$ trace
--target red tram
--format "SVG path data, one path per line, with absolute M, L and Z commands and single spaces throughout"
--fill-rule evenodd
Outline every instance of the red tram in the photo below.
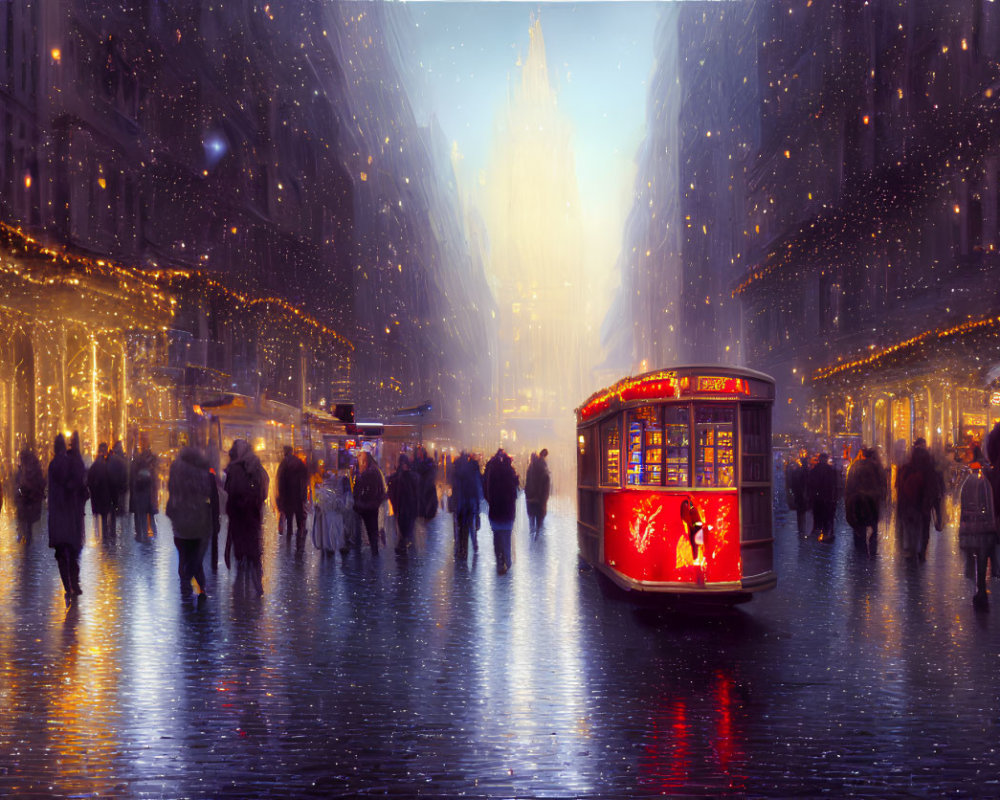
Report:
M 754 592 L 773 588 L 777 582 L 773 564 L 771 457 L 771 415 L 774 398 L 774 380 L 753 370 L 716 366 L 682 366 L 630 377 L 592 395 L 578 410 L 578 543 L 581 557 L 625 590 L 648 594 L 712 597 L 732 604 L 749 600 Z

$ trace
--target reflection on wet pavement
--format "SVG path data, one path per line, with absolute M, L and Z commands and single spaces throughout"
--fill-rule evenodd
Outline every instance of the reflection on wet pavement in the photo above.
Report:
M 165 518 L 155 540 L 99 542 L 90 533 L 82 560 L 83 597 L 66 609 L 54 560 L 41 531 L 27 547 L 16 542 L 12 518 L 2 517 L 0 547 L 0 796 L 226 797 L 379 796 L 475 797 L 788 796 L 922 797 L 999 795 L 1000 607 L 986 615 L 974 613 L 953 526 L 933 535 L 927 564 L 905 563 L 888 536 L 874 559 L 857 550 L 845 529 L 831 545 L 801 538 L 780 510 L 776 519 L 779 587 L 728 614 L 663 613 L 626 602 L 577 565 L 574 505 L 555 501 L 542 535 L 531 538 L 523 514 L 515 530 L 515 565 L 507 576 L 497 576 L 485 517 L 479 553 L 464 564 L 453 560 L 449 515 L 418 526 L 415 552 L 403 558 L 385 551 L 376 562 L 366 550 L 332 558 L 277 536 L 273 518 L 266 532 L 264 598 L 241 596 L 223 564 L 203 608 L 179 599 L 174 549 Z

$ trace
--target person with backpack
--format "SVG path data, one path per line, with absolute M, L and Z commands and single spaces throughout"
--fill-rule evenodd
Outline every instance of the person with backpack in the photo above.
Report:
M 198 602 L 203 603 L 207 597 L 204 558 L 213 534 L 219 530 L 219 495 L 216 481 L 207 460 L 198 448 L 188 446 L 181 450 L 171 466 L 168 481 L 168 497 L 166 513 L 172 524 L 175 546 L 178 553 L 178 571 L 182 601 L 187 599 L 192 593 L 192 580 L 198 585 Z
M 975 568 L 976 592 L 972 600 L 975 607 L 982 608 L 989 606 L 986 581 L 988 560 L 995 555 L 998 536 L 994 504 L 993 486 L 984 473 L 981 454 L 977 447 L 973 462 L 969 466 L 969 473 L 961 486 L 960 500 L 959 546 L 967 560 L 967 574 Z
M 361 520 L 366 530 L 372 554 L 377 556 L 379 552 L 379 510 L 386 496 L 386 482 L 375 459 L 372 446 L 366 442 L 357 456 L 357 474 L 353 490 L 355 512 Z
M 262 572 L 262 524 L 264 504 L 268 495 L 269 477 L 251 445 L 246 440 L 236 439 L 229 452 L 230 461 L 227 468 L 224 488 L 227 496 L 226 511 L 229 522 L 224 558 L 227 568 L 231 568 L 231 560 L 235 557 L 237 568 L 237 582 L 244 585 L 249 581 L 258 595 L 263 595 Z

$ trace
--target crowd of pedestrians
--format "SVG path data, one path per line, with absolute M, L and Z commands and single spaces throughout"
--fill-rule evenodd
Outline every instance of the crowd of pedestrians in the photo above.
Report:
M 812 455 L 804 448 L 784 466 L 786 505 L 796 513 L 799 534 L 829 543 L 835 539 L 835 521 L 841 507 L 857 547 L 872 556 L 877 553 L 880 539 L 889 534 L 887 520 L 896 521 L 891 533 L 897 537 L 901 558 L 921 563 L 926 561 L 932 526 L 938 533 L 944 530 L 949 501 L 959 509 L 959 545 L 966 558 L 966 575 L 976 579 L 975 606 L 982 608 L 988 606 L 987 573 L 1000 577 L 996 563 L 997 545 L 1000 532 L 1000 422 L 985 439 L 986 454 L 975 441 L 949 459 L 934 456 L 923 438 L 917 438 L 896 465 L 886 468 L 876 448 L 862 447 L 845 463 L 839 463 L 823 452 Z
M 442 462 L 445 482 L 438 484 L 438 464 L 421 445 L 398 455 L 394 471 L 387 478 L 378 464 L 374 444 L 367 442 L 353 452 L 351 468 L 317 475 L 287 446 L 275 475 L 279 536 L 294 537 L 301 544 L 307 536 L 307 517 L 312 509 L 312 542 L 325 553 L 344 553 L 362 546 L 362 531 L 374 557 L 386 545 L 386 528 L 395 530 L 395 552 L 405 556 L 413 547 L 416 522 L 433 519 L 443 498 L 453 514 L 455 557 L 466 560 L 470 542 L 477 553 L 481 513 L 488 510 L 498 574 L 505 574 L 512 565 L 512 533 L 521 483 L 510 456 L 500 447 L 481 470 L 478 456 L 464 451 L 453 461 Z M 100 443 L 92 464 L 85 466 L 77 432 L 67 441 L 63 434 L 56 435 L 47 473 L 31 447 L 21 450 L 12 483 L 19 541 L 29 543 L 47 502 L 47 540 L 57 562 L 67 604 L 81 594 L 80 558 L 85 538 L 85 514 L 89 500 L 94 535 L 109 544 L 126 530 L 125 516 L 130 513 L 137 542 L 156 537 L 160 495 L 159 460 L 146 438 L 140 438 L 129 461 L 121 441 Z M 235 570 L 237 590 L 263 594 L 263 524 L 270 486 L 269 474 L 247 440 L 234 440 L 223 475 L 218 474 L 201 448 L 182 446 L 168 468 L 166 509 L 177 553 L 181 598 L 207 599 L 206 557 L 213 573 L 218 570 L 223 513 L 228 521 L 223 557 L 226 568 Z M 545 449 L 528 462 L 525 494 L 531 532 L 537 534 L 544 522 L 551 483 Z

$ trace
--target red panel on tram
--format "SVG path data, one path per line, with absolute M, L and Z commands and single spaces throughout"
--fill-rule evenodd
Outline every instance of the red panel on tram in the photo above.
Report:
M 673 492 L 668 490 L 660 492 L 627 491 L 604 495 L 605 563 L 632 580 L 697 584 L 739 581 L 742 577 L 738 496 L 731 492 L 707 493 Z

